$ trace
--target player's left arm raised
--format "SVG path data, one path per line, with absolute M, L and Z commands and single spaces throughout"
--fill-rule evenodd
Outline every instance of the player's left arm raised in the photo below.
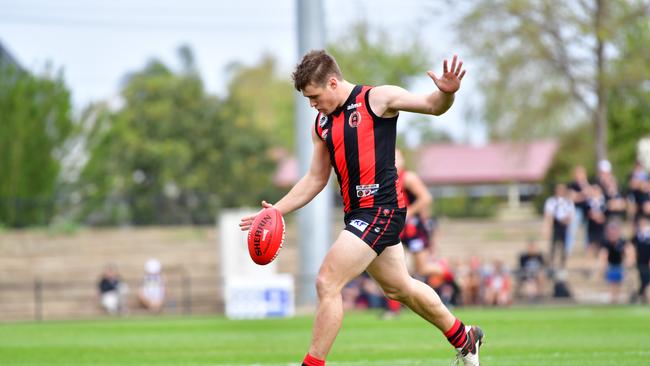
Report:
M 462 68 L 463 62 L 454 54 L 450 69 L 448 66 L 448 61 L 444 59 L 443 66 L 443 73 L 439 78 L 431 69 L 427 73 L 438 89 L 430 94 L 413 94 L 400 87 L 391 85 L 379 86 L 372 90 L 370 96 L 371 108 L 378 115 L 385 117 L 391 117 L 395 115 L 400 111 L 405 111 L 425 114 L 440 115 L 447 111 L 453 103 L 454 99 L 454 93 L 459 90 L 461 83 L 466 71 Z

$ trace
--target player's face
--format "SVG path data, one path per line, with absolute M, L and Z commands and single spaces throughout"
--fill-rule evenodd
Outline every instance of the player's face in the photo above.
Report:
M 302 91 L 303 96 L 309 99 L 310 106 L 324 114 L 331 114 L 338 106 L 337 94 L 335 93 L 335 89 L 339 85 L 331 80 L 322 86 L 311 83 L 306 86 Z

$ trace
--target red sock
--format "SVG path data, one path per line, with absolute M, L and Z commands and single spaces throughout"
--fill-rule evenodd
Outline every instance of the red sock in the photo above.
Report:
M 387 297 L 387 306 L 389 310 L 395 313 L 401 312 L 400 311 L 401 307 L 401 303 L 395 300 L 389 299 Z
M 456 319 L 453 325 L 449 330 L 444 333 L 450 343 L 456 348 L 461 348 L 465 345 L 467 338 L 465 330 L 465 325 L 458 319 Z
M 325 360 L 321 360 L 316 358 L 312 356 L 308 353 L 305 357 L 302 364 L 304 366 L 325 366 Z

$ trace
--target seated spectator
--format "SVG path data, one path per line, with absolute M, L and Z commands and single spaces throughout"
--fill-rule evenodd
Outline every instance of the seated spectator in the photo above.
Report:
M 140 304 L 145 308 L 154 313 L 159 313 L 163 309 L 165 294 L 165 286 L 163 277 L 161 272 L 162 270 L 162 265 L 157 259 L 149 259 L 145 264 L 145 273 L 139 295 Z
M 483 275 L 481 267 L 481 259 L 476 256 L 472 256 L 469 261 L 469 267 L 462 277 L 462 285 L 463 305 L 479 305 L 482 303 L 481 298 L 482 293 L 481 292 L 482 289 Z
M 360 293 L 359 298 L 357 303 L 359 307 L 372 309 L 373 308 L 385 308 L 385 297 L 383 291 L 379 285 L 365 272 L 360 276 Z
M 501 260 L 496 259 L 493 263 L 493 270 L 487 277 L 485 283 L 486 286 L 484 300 L 485 298 L 485 304 L 489 305 L 504 306 L 511 304 L 512 298 L 512 289 L 510 273 Z
M 114 264 L 107 264 L 105 267 L 98 284 L 98 288 L 101 305 L 105 311 L 112 315 L 118 315 L 124 313 L 126 309 L 125 296 L 128 291 L 127 285 L 122 282 L 116 267 Z
M 343 307 L 344 311 L 354 310 L 358 307 L 358 303 L 361 292 L 361 284 L 363 279 L 359 276 L 348 283 L 342 290 L 342 297 Z
M 433 262 L 434 268 L 435 268 L 427 279 L 427 283 L 434 289 L 439 296 L 442 302 L 447 306 L 457 306 L 462 304 L 461 297 L 461 290 L 456 281 L 453 269 L 448 261 L 444 259 L 439 259 Z
M 519 275 L 520 287 L 523 291 L 524 295 L 528 301 L 534 301 L 539 300 L 542 296 L 544 287 L 545 269 L 545 262 L 542 254 L 541 253 L 534 240 L 529 240 L 526 251 L 519 256 Z

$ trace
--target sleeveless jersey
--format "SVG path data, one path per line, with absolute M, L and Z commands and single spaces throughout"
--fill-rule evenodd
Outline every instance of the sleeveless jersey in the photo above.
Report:
M 315 133 L 327 144 L 332 164 L 336 173 L 344 206 L 345 213 L 360 208 L 375 208 L 379 207 L 392 209 L 406 207 L 395 164 L 396 125 L 397 117 L 383 118 L 374 114 L 369 105 L 369 86 L 356 85 L 344 104 L 329 115 L 318 114 L 315 124 Z

